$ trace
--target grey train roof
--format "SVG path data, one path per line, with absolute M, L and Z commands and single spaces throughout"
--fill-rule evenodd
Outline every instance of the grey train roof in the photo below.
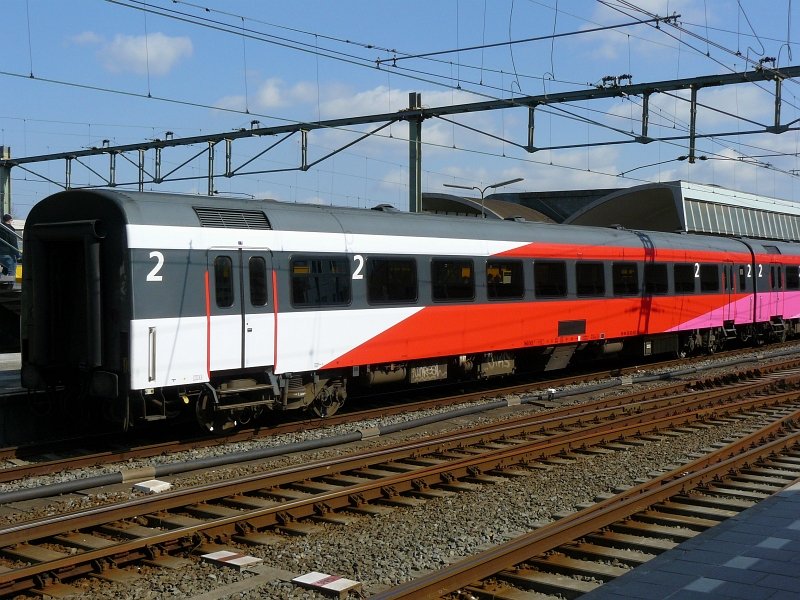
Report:
M 641 247 L 644 242 L 660 248 L 741 251 L 741 246 L 736 240 L 715 236 L 634 231 L 625 229 L 496 220 L 408 213 L 394 210 L 376 210 L 214 196 L 189 195 L 155 192 L 139 192 L 103 189 L 99 190 L 72 190 L 56 194 L 35 206 L 29 217 L 31 224 L 39 221 L 43 211 L 48 213 L 57 206 L 60 213 L 77 214 L 83 212 L 78 203 L 90 198 L 93 203 L 103 198 L 121 208 L 123 221 L 130 224 L 193 227 L 205 226 L 195 209 L 205 209 L 234 217 L 243 211 L 264 212 L 269 225 L 255 227 L 287 231 L 338 232 L 399 236 L 420 236 L 468 239 L 472 238 L 611 246 Z M 785 254 L 795 254 L 794 247 L 787 244 Z

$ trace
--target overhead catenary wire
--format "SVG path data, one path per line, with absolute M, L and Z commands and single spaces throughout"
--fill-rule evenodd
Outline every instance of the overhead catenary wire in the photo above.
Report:
M 533 160 L 532 163 L 554 166 L 559 166 L 570 170 L 581 171 L 587 171 L 611 177 L 616 177 L 616 174 L 612 173 L 605 173 L 595 170 L 575 168 L 568 165 L 558 165 L 550 161 L 537 161 Z M 563 149 L 579 147 L 585 147 L 584 143 L 574 145 L 565 145 L 558 147 L 552 147 L 552 149 Z M 672 138 L 653 138 L 654 141 L 668 141 L 671 139 L 677 139 L 682 136 L 672 136 Z M 193 180 L 202 179 L 204 176 L 195 176 L 191 177 L 182 178 L 182 180 Z M 264 173 L 271 171 L 253 171 L 246 174 Z M 491 153 L 483 152 L 476 152 L 476 154 L 491 156 Z M 144 97 L 140 94 L 131 92 L 126 92 L 126 94 Z M 506 154 L 494 155 L 499 158 L 500 157 L 507 158 Z M 234 109 L 223 109 L 232 112 L 242 112 Z M 73 85 L 78 85 L 78 87 L 91 87 L 80 84 L 70 84 Z M 167 101 L 182 103 L 182 102 L 169 99 L 164 99 Z M 21 74 L 13 74 L 14 76 L 21 77 L 27 77 Z M 610 142 L 609 145 L 615 145 L 622 142 Z M 198 106 L 198 103 L 185 103 L 194 106 Z M 48 178 L 46 179 L 52 183 L 56 184 L 58 183 Z M 284 119 L 285 122 L 295 123 L 288 119 Z M 448 147 L 435 144 L 431 144 L 434 146 L 443 147 Z M 512 145 L 519 146 L 519 144 L 510 142 Z M 131 182 L 127 185 L 132 185 L 136 182 Z M 157 97 L 153 96 L 152 99 L 160 99 Z M 631 137 L 629 143 L 634 141 Z M 0 74 L 4 74 L 5 72 L 0 71 Z M 627 135 L 629 132 L 622 132 Z M 593 145 L 602 145 L 597 143 L 596 143 Z M 644 180 L 638 179 L 638 181 L 646 181 Z M 255 116 L 263 116 L 257 114 Z M 287 170 L 295 170 L 294 168 Z M 123 185 L 121 182 L 119 185 Z M 37 175 L 41 177 L 38 173 Z
M 742 54 L 740 50 L 734 50 L 714 41 L 704 37 L 680 25 L 677 21 L 664 22 L 669 26 L 696 39 L 713 46 L 722 51 L 740 59 L 754 67 L 774 72 L 776 71 L 767 66 L 763 60 L 757 61 Z M 705 56 L 730 72 L 734 72 L 733 68 L 719 60 L 703 52 L 688 42 L 676 36 L 663 28 L 658 28 L 661 32 L 701 55 Z M 646 15 L 651 18 L 657 15 L 626 0 L 616 0 L 621 4 L 630 9 Z M 608 0 L 595 0 L 598 2 L 630 18 L 632 15 Z M 794 78 L 787 78 L 786 81 L 800 85 Z M 763 89 L 758 83 L 754 82 L 753 84 Z M 775 93 L 765 89 L 767 93 Z
M 674 17 L 660 17 L 646 11 L 642 11 L 649 15 L 650 19 L 644 20 L 639 19 L 630 24 L 613 25 L 597 29 L 615 29 L 624 26 L 639 24 L 652 25 L 653 20 L 657 23 L 660 21 L 670 22 L 669 19 L 673 21 L 672 25 L 675 25 L 674 21 Z M 142 0 L 105 0 L 108 2 L 142 10 L 152 10 L 155 8 L 147 5 L 147 3 Z M 443 84 L 429 78 L 434 77 L 442 77 L 439 75 L 434 75 L 430 73 L 424 73 L 425 77 L 421 79 L 423 81 L 437 85 L 451 86 L 455 85 L 456 89 L 462 89 L 460 73 L 454 84 L 452 76 L 450 84 Z M 222 26 L 222 30 L 231 33 L 239 33 L 232 30 L 224 29 L 227 27 L 232 27 L 221 23 L 221 22 L 199 17 L 192 17 L 198 19 L 203 22 L 207 21 L 213 23 L 213 25 L 206 25 L 215 28 Z M 316 53 L 320 52 L 318 45 L 313 46 L 309 45 L 309 50 Z M 178 11 L 169 11 L 169 9 L 158 8 L 162 11 L 166 11 L 167 15 L 161 12 L 156 12 L 165 16 L 172 16 L 168 13 Z M 249 33 L 254 34 L 262 35 L 266 36 L 267 35 L 260 32 L 256 32 L 252 30 L 248 30 Z M 468 50 L 469 48 L 465 49 L 461 49 L 445 51 L 443 52 L 459 52 L 463 50 Z M 541 36 L 534 39 L 548 39 L 553 36 Z M 591 29 L 587 30 L 584 30 L 580 32 L 572 32 L 575 33 L 584 33 L 594 31 Z M 617 8 L 614 8 L 627 16 L 631 16 L 629 14 Z M 184 21 L 186 17 L 185 13 L 179 13 L 183 16 L 179 19 Z M 409 57 L 421 57 L 427 55 L 406 55 Z M 370 45 L 361 43 L 362 47 L 373 47 Z M 597 0 L 604 4 L 609 5 L 609 3 L 602 0 Z M 333 39 L 339 41 L 339 39 L 328 36 L 327 39 Z M 308 35 L 317 35 L 307 32 L 302 32 Z M 225 13 L 220 10 L 221 14 L 233 14 L 231 13 Z M 199 5 L 191 4 L 191 6 L 199 7 Z M 509 42 L 503 42 L 498 45 L 502 45 Z M 487 46 L 494 46 L 499 44 L 491 44 Z M 295 29 L 290 29 L 293 31 L 302 31 Z M 485 85 L 481 80 L 480 85 Z M 409 76 L 406 72 L 403 76 Z M 210 10 L 205 7 L 206 12 Z M 280 39 L 285 41 L 285 37 Z M 566 34 L 557 34 L 561 36 Z M 188 2 L 184 4 L 190 5 Z M 474 91 L 471 93 L 479 93 Z M 555 10 L 558 10 L 557 5 Z M 631 3 L 625 3 L 629 5 Z
M 633 22 L 629 23 L 607 26 L 584 30 L 577 32 L 569 32 L 565 34 L 552 34 L 559 36 L 566 35 L 570 35 L 610 29 L 616 29 L 620 27 L 625 27 L 638 24 L 648 24 L 652 25 L 653 22 L 665 21 L 663 22 L 675 21 L 674 17 L 662 17 L 648 13 L 650 18 L 645 20 L 639 19 Z M 430 78 L 435 77 L 441 77 L 441 75 L 436 75 L 428 72 L 428 73 L 417 70 L 416 73 L 423 75 L 422 79 L 426 82 L 441 85 L 454 87 L 457 89 L 464 89 L 463 82 L 460 72 L 457 77 L 451 77 L 449 84 L 435 81 Z M 415 58 L 428 57 L 444 53 L 458 52 L 480 48 L 478 45 L 473 47 L 461 48 L 455 49 L 423 54 L 407 54 L 397 58 L 394 60 L 401 60 L 405 58 Z M 536 38 L 529 38 L 525 40 L 519 40 L 520 43 L 525 41 L 538 40 L 554 39 L 553 36 L 540 36 Z M 482 47 L 492 47 L 505 45 L 513 42 L 502 42 L 498 43 L 485 45 Z M 127 5 L 120 0 L 105 0 L 113 3 Z M 373 45 L 369 44 L 359 43 L 363 47 L 373 47 Z M 598 122 L 594 124 L 599 127 L 606 127 L 603 123 Z M 486 87 L 481 78 L 477 85 Z M 327 36 L 327 39 L 341 41 L 340 39 Z M 221 14 L 233 15 L 231 13 L 226 13 L 223 11 L 215 11 Z M 471 93 L 482 95 L 478 92 L 473 90 L 467 90 Z M 124 0 L 128 2 L 136 4 L 137 0 Z M 184 3 L 198 8 L 202 8 L 198 5 L 194 4 Z M 409 72 L 399 73 L 404 76 L 409 77 Z M 143 7 L 147 8 L 146 2 L 139 2 Z M 307 35 L 317 35 L 304 31 L 301 32 Z M 583 121 L 580 117 L 574 115 L 577 121 Z M 519 75 L 515 73 L 517 80 L 519 84 Z M 302 31 L 292 28 L 288 28 L 293 31 Z M 488 97 L 496 98 L 496 96 L 484 95 Z M 319 46 L 315 46 L 315 50 L 319 50 Z M 133 8 L 138 8 L 140 7 L 129 5 Z M 391 65 L 396 68 L 396 62 Z M 619 11 L 628 16 L 628 13 L 624 13 L 624 11 Z M 380 64 L 381 60 L 380 58 L 377 63 Z M 494 91 L 500 91 L 496 87 Z M 470 83 L 476 85 L 475 81 Z M 600 0 L 604 4 L 609 4 Z M 558 11 L 557 4 L 555 10 Z M 203 10 L 209 10 L 207 7 Z M 275 26 L 273 23 L 269 25 Z M 384 60 L 392 60 L 390 59 L 383 59 Z
M 187 102 L 178 100 L 177 103 L 181 104 L 185 104 L 189 106 L 204 106 L 199 103 Z M 587 122 L 579 115 L 571 115 L 575 117 L 576 122 Z M 443 84 L 440 82 L 434 82 L 429 79 L 424 79 L 427 81 L 433 83 L 437 85 L 443 85 L 447 86 L 447 84 Z M 485 94 L 484 97 L 496 98 L 496 96 Z M 216 106 L 212 106 L 208 108 L 220 110 L 220 108 Z M 460 75 L 456 79 L 457 83 L 461 81 Z M 290 122 L 295 122 L 290 119 L 286 119 L 283 121 Z M 605 126 L 605 124 L 597 123 L 597 126 Z M 232 110 L 228 112 L 242 112 L 240 111 L 234 111 Z M 245 110 L 243 114 L 247 114 L 247 110 Z M 324 55 L 320 54 L 317 54 L 318 57 Z M 613 130 L 613 127 L 610 127 L 609 130 Z M 481 85 L 480 81 L 477 85 Z M 164 100 L 170 101 L 168 98 Z M 266 117 L 269 118 L 276 118 L 274 117 Z M 142 3 L 146 5 L 148 3 Z M 475 91 L 470 93 L 476 93 Z M 373 65 L 369 65 L 372 67 Z M 243 40 L 244 43 L 244 37 Z

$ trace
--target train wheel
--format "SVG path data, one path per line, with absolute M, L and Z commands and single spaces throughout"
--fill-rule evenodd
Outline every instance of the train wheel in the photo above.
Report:
M 263 413 L 263 407 L 256 407 L 252 408 L 247 408 L 236 412 L 234 415 L 236 422 L 240 425 L 247 425 L 260 418 Z
M 333 415 L 339 410 L 346 400 L 346 391 L 343 380 L 335 379 L 329 381 L 316 395 L 311 407 L 315 414 L 320 417 L 328 417 Z
M 195 403 L 195 416 L 198 424 L 204 431 L 213 432 L 218 429 L 219 423 L 218 413 L 215 409 L 215 400 L 211 391 L 207 389 L 201 392 Z

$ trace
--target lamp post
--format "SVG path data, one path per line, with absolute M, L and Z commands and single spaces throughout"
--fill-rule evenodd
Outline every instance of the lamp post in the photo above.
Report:
M 238 192 L 232 191 L 222 192 L 218 190 L 213 190 L 213 195 L 238 195 L 247 197 L 251 199 L 255 199 L 256 197 L 255 195 L 243 192 Z
M 492 184 L 481 188 L 477 186 L 469 186 L 444 183 L 443 186 L 446 187 L 480 191 L 481 196 L 481 217 L 485 219 L 484 198 L 485 192 L 490 189 L 495 189 L 504 186 L 523 181 L 525 178 L 516 178 L 509 180 Z

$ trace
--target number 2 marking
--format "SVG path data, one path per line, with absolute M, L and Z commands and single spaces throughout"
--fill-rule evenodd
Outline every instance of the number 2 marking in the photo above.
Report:
M 359 280 L 364 278 L 362 272 L 364 264 L 364 260 L 363 256 L 359 255 L 354 255 L 354 260 L 357 264 L 357 265 L 352 277 L 353 280 Z
M 157 263 L 147 276 L 146 281 L 160 282 L 163 280 L 163 276 L 159 274 L 159 272 L 163 266 L 164 262 L 164 255 L 159 251 L 152 251 L 149 255 L 150 258 L 156 258 Z

